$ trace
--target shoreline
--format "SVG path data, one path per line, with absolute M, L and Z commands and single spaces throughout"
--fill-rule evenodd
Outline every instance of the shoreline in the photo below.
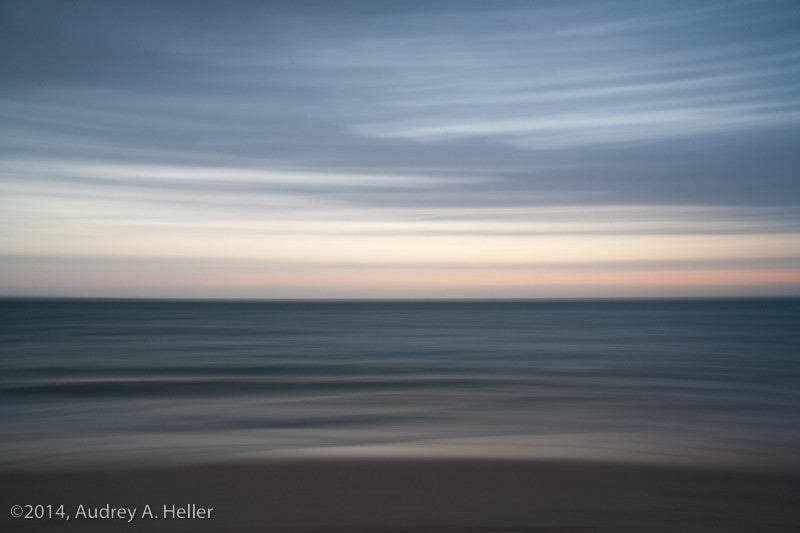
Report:
M 800 521 L 800 471 L 783 473 L 727 468 L 578 460 L 427 458 L 306 458 L 187 463 L 173 466 L 92 464 L 33 469 L 5 469 L 0 477 L 0 499 L 4 507 L 2 531 L 166 531 L 356 532 L 446 532 L 457 531 L 552 532 L 769 532 L 796 531 Z M 13 519 L 8 512 L 12 505 L 62 505 L 72 519 Z M 86 518 L 85 512 L 107 512 L 115 511 L 117 518 Z M 166 506 L 173 510 L 173 516 L 163 518 Z M 154 516 L 142 515 L 146 505 Z M 75 516 L 81 505 L 85 516 Z
M 327 460 L 451 460 L 488 461 L 497 460 L 607 463 L 764 472 L 800 472 L 800 458 L 795 440 L 762 441 L 756 445 L 733 441 L 727 442 L 689 435 L 680 438 L 636 432 L 595 431 L 582 433 L 517 434 L 424 438 L 368 443 L 366 433 L 360 443 L 331 444 L 321 445 L 317 443 L 341 441 L 341 433 L 332 432 L 307 435 L 289 432 L 282 435 L 292 446 L 263 450 L 264 435 L 256 432 L 230 432 L 215 435 L 213 440 L 203 440 L 195 434 L 178 432 L 128 435 L 117 434 L 82 437 L 21 440 L 0 445 L 0 472 L 9 471 L 61 470 L 73 468 L 130 468 L 165 467 L 211 463 L 219 464 Z

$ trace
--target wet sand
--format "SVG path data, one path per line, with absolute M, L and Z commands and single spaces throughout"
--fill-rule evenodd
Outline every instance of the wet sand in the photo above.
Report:
M 170 466 L 52 468 L 0 472 L 0 497 L 3 506 L 2 531 L 139 531 L 372 532 L 679 532 L 795 532 L 800 530 L 800 474 L 632 464 L 550 460 L 300 459 L 279 461 L 256 461 Z M 61 504 L 71 520 L 11 518 L 12 505 L 49 504 L 55 512 Z M 114 514 L 119 518 L 88 518 L 93 513 Z

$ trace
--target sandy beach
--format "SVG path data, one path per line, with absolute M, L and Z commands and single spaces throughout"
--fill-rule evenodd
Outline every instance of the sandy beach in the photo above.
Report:
M 310 459 L 225 462 L 175 466 L 77 467 L 6 471 L 0 478 L 0 492 L 4 511 L 2 531 L 138 531 L 385 532 L 491 531 L 496 532 L 796 532 L 800 523 L 800 474 L 606 462 L 482 459 Z M 50 518 L 13 518 L 14 513 L 51 515 L 61 510 L 64 514 Z

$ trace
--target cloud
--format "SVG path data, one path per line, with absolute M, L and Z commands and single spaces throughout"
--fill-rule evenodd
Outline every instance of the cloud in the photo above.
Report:
M 0 263 L 41 261 L 51 275 L 64 260 L 77 280 L 82 265 L 97 275 L 109 263 L 131 275 L 117 282 L 133 290 L 137 264 L 154 276 L 160 267 L 178 284 L 181 265 L 196 264 L 222 287 L 244 287 L 224 278 L 225 263 L 253 284 L 265 283 L 280 294 L 304 294 L 303 283 L 324 293 L 325 282 L 355 288 L 361 278 L 374 294 L 380 287 L 458 290 L 448 279 L 483 287 L 568 286 L 577 292 L 581 275 L 620 290 L 624 272 L 641 281 L 647 272 L 693 286 L 714 276 L 749 286 L 793 287 L 800 230 L 798 166 L 800 12 L 793 2 L 471 2 L 192 2 L 71 2 L 3 1 L 0 16 L 0 207 Z M 105 273 L 108 291 L 113 290 L 114 274 Z
M 750 105 L 746 106 L 713 106 L 694 109 L 683 106 L 660 110 L 638 110 L 608 109 L 601 112 L 567 112 L 530 118 L 511 118 L 502 120 L 474 117 L 454 121 L 427 119 L 368 126 L 358 126 L 353 130 L 360 134 L 382 138 L 397 138 L 421 141 L 446 141 L 469 137 L 495 138 L 516 147 L 539 149 L 552 149 L 613 144 L 627 142 L 641 143 L 649 141 L 724 132 L 745 128 L 795 124 L 800 118 L 800 110 L 771 109 L 767 106 Z
M 406 139 L 421 142 L 439 142 L 475 138 L 539 150 L 661 140 L 793 125 L 800 121 L 800 106 L 796 97 L 799 35 L 790 32 L 752 40 L 745 36 L 739 40 L 709 38 L 706 29 L 711 24 L 740 28 L 741 20 L 721 17 L 719 9 L 692 11 L 658 11 L 620 23 L 611 20 L 573 28 L 577 7 L 565 6 L 563 19 L 550 28 L 537 23 L 538 12 L 520 12 L 500 26 L 483 23 L 478 15 L 462 17 L 466 26 L 475 30 L 467 43 L 455 40 L 449 34 L 352 42 L 349 47 L 325 50 L 317 62 L 332 69 L 349 69 L 356 79 L 343 82 L 355 86 L 362 82 L 374 92 L 372 119 L 352 125 L 351 131 L 368 137 Z M 768 23 L 762 15 L 755 22 Z
M 422 167 L 447 176 L 481 173 L 492 188 L 518 198 L 586 201 L 585 194 L 596 194 L 599 202 L 690 202 L 783 201 L 798 194 L 794 172 L 799 158 L 792 148 L 800 115 L 797 93 L 798 34 L 790 28 L 798 13 L 781 3 L 771 10 L 747 3 L 611 3 L 601 8 L 589 3 L 404 3 L 404 7 L 350 2 L 334 8 L 323 3 L 198 3 L 188 12 L 171 3 L 75 2 L 73 8 L 57 2 L 9 2 L 7 6 L 5 60 L 10 74 L 0 81 L 1 150 L 6 156 L 161 164 L 269 169 L 296 168 L 325 173 L 416 175 Z M 474 202 L 474 194 L 497 199 L 489 187 L 467 187 L 453 201 Z M 660 167 L 673 176 L 691 176 L 694 187 L 665 186 Z M 758 156 L 762 168 L 744 174 L 741 160 Z M 429 201 L 398 193 L 397 202 Z M 728 168 L 707 169 L 717 159 L 729 161 Z M 622 174 L 617 166 L 606 154 L 625 162 Z M 666 161 L 658 168 L 649 163 L 654 156 Z M 774 182 L 753 192 L 753 182 Z M 378 194 L 373 201 L 381 205 L 387 198 Z M 14 74 L 16 65 L 31 72 Z

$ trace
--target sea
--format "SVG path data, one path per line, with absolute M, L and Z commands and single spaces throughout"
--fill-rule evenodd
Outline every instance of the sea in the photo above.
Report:
M 0 298 L 0 467 L 93 462 L 216 460 L 251 458 L 412 456 L 419 457 L 518 457 L 754 464 L 798 464 L 800 455 L 800 299 L 706 299 L 407 301 L 234 301 Z

